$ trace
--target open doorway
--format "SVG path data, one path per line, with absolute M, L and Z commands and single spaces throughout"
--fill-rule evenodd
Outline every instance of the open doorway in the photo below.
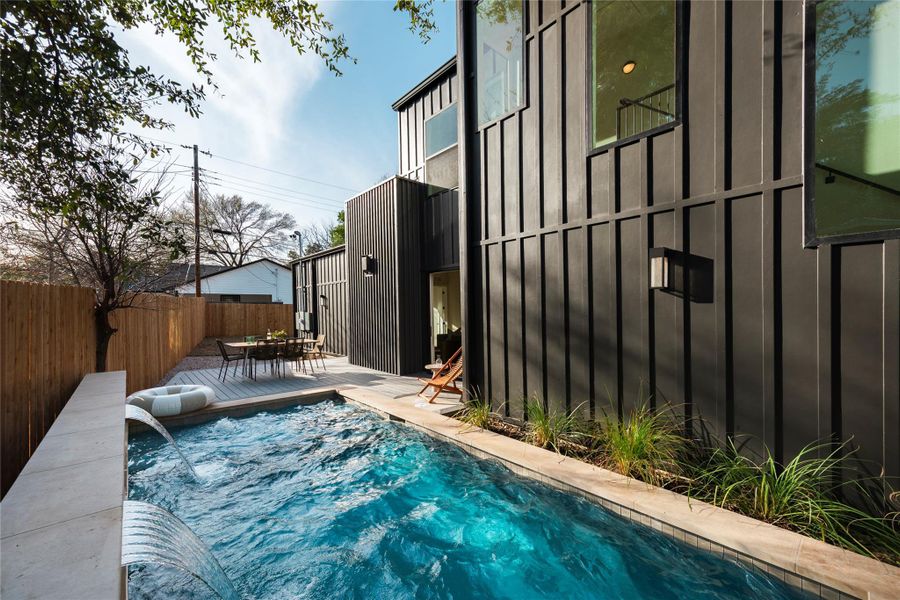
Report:
M 430 325 L 431 335 L 430 344 L 432 361 L 440 360 L 445 361 L 461 346 L 461 310 L 460 287 L 460 274 L 459 270 L 430 273 Z

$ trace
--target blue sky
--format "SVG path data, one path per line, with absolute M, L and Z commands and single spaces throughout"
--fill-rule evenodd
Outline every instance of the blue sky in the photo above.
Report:
M 175 123 L 174 131 L 143 131 L 147 135 L 177 144 L 195 144 L 217 156 L 200 156 L 200 165 L 205 168 L 211 193 L 234 192 L 294 215 L 300 225 L 331 220 L 352 192 L 226 161 L 223 157 L 360 191 L 397 171 L 397 122 L 391 104 L 455 53 L 455 3 L 436 0 L 434 7 L 438 28 L 427 45 L 409 31 L 406 16 L 393 12 L 393 0 L 341 1 L 320 3 L 336 30 L 344 33 L 357 64 L 343 64 L 344 77 L 334 77 L 312 53 L 301 56 L 261 21 L 253 29 L 262 55 L 260 63 L 233 58 L 213 25 L 205 41 L 220 57 L 213 67 L 221 95 L 209 94 L 200 119 L 193 119 L 170 106 L 160 105 L 154 112 Z M 155 70 L 184 82 L 199 81 L 176 40 L 157 36 L 149 29 L 118 33 L 133 63 L 148 64 Z M 190 177 L 185 166 L 191 163 L 191 151 L 173 147 L 172 155 L 177 173 L 171 186 L 174 198 L 191 189 Z

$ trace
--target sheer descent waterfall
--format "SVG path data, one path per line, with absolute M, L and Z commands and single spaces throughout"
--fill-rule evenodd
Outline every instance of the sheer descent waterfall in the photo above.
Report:
M 186 572 L 200 580 L 225 600 L 240 600 L 240 596 L 211 551 L 187 526 L 171 513 L 158 506 L 140 501 L 126 500 L 123 505 L 122 548 L 122 566 L 151 563 L 170 566 Z
M 181 451 L 170 434 L 160 422 L 147 411 L 135 405 L 126 404 L 125 411 L 126 420 L 132 420 L 141 422 L 151 427 L 166 439 L 177 452 L 195 479 L 199 479 L 192 465 Z

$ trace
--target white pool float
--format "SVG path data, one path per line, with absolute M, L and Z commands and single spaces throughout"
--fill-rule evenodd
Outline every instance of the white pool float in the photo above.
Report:
M 202 385 L 173 385 L 142 390 L 130 395 L 127 399 L 128 403 L 144 409 L 156 417 L 163 417 L 183 414 L 202 409 L 215 399 L 215 393 L 212 388 Z

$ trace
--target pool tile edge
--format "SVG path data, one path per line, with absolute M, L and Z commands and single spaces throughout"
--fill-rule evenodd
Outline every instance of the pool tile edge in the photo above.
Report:
M 456 445 L 479 458 L 498 461 L 514 472 L 588 499 L 624 517 L 729 560 L 736 560 L 787 583 L 826 598 L 861 598 L 868 599 L 893 598 L 900 585 L 900 569 L 769 524 L 619 475 L 601 468 L 488 431 L 465 427 L 457 420 L 415 407 L 406 400 L 393 399 L 362 388 L 353 388 L 337 391 L 345 399 Z

